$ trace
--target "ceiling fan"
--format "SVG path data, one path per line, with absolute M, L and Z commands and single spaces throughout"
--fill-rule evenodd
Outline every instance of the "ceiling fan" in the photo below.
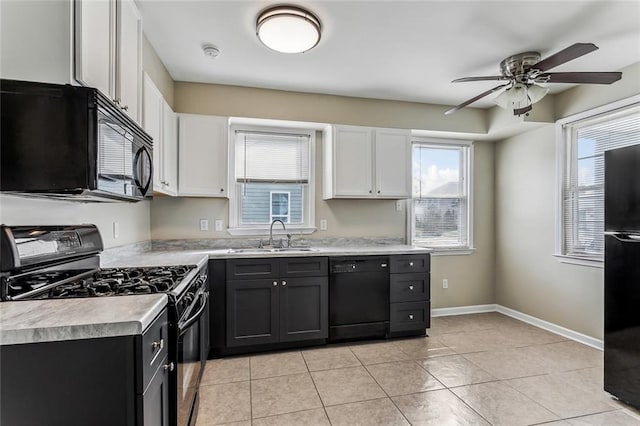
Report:
M 513 114 L 519 116 L 532 110 L 532 104 L 543 98 L 549 89 L 539 85 L 546 83 L 610 84 L 618 80 L 622 77 L 622 72 L 565 72 L 549 73 L 548 70 L 599 49 L 594 43 L 576 43 L 553 55 L 541 60 L 540 52 L 526 52 L 507 57 L 500 64 L 501 76 L 466 77 L 453 80 L 454 83 L 461 82 L 495 80 L 507 82 L 482 93 L 446 111 L 445 115 L 453 113 L 488 95 L 504 89 L 504 92 L 495 99 L 496 104 L 505 108 L 513 109 Z

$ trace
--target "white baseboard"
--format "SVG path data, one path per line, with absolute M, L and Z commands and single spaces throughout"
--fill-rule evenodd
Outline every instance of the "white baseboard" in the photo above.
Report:
M 595 338 L 538 318 L 507 307 L 497 304 L 488 304 L 484 305 L 476 305 L 447 308 L 436 308 L 431 310 L 431 316 L 434 317 L 472 314 L 478 313 L 497 312 L 519 320 L 545 330 L 600 350 L 604 350 L 604 344 L 603 340 Z
M 480 313 L 495 312 L 497 311 L 496 304 L 488 304 L 484 305 L 476 305 L 466 306 L 447 308 L 436 308 L 431 310 L 431 316 L 434 317 L 445 316 L 462 315 Z

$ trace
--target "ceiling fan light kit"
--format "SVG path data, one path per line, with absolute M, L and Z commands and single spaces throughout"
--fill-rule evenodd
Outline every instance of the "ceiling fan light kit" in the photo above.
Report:
M 501 76 L 466 77 L 454 80 L 453 82 L 483 81 L 494 80 L 507 82 L 486 91 L 446 111 L 445 115 L 451 114 L 484 97 L 499 90 L 505 89 L 493 102 L 504 108 L 513 110 L 514 115 L 528 114 L 533 104 L 539 101 L 548 93 L 549 89 L 539 85 L 547 83 L 607 84 L 611 84 L 623 77 L 621 72 L 571 72 L 549 73 L 545 71 L 599 49 L 594 43 L 577 43 L 541 61 L 541 53 L 530 51 L 508 57 L 500 63 Z
M 321 36 L 321 24 L 318 18 L 310 12 L 304 9 L 298 7 L 286 5 L 281 5 L 268 8 L 259 14 L 256 23 L 256 34 L 259 40 L 267 47 L 273 50 L 283 53 L 302 53 L 307 51 L 314 47 L 319 43 Z

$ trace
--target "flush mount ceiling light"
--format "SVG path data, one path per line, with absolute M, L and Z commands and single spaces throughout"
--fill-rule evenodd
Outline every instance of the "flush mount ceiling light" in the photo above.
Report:
M 213 45 L 205 45 L 201 48 L 203 48 L 203 53 L 208 57 L 212 59 L 213 59 L 217 58 L 220 54 L 221 53 L 219 48 Z
M 309 50 L 317 45 L 321 36 L 321 24 L 317 17 L 307 10 L 298 7 L 282 5 L 269 8 L 264 11 L 258 16 L 256 24 L 256 33 L 259 39 L 264 45 L 273 50 L 284 53 L 301 53 Z

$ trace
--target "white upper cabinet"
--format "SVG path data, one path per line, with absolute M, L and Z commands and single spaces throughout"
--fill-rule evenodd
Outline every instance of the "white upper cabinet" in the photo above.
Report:
M 143 126 L 145 130 L 153 139 L 153 186 L 154 192 L 163 193 L 169 195 L 177 195 L 177 165 L 178 161 L 177 148 L 177 116 L 171 109 L 149 76 L 145 73 L 144 77 L 143 106 Z
M 400 199 L 409 197 L 411 180 L 410 170 L 410 131 L 401 129 L 381 129 L 366 127 L 337 125 L 324 132 L 323 148 L 324 166 L 323 198 L 379 198 Z
M 227 158 L 228 132 L 229 127 L 228 118 L 211 116 L 186 114 L 179 114 L 179 131 L 178 195 L 183 196 L 222 197 L 226 198 L 228 193 Z
M 110 98 L 135 121 L 142 122 L 142 117 L 140 113 L 142 81 L 142 21 L 133 0 L 75 0 L 75 56 L 76 60 L 75 79 L 84 85 L 97 88 Z

